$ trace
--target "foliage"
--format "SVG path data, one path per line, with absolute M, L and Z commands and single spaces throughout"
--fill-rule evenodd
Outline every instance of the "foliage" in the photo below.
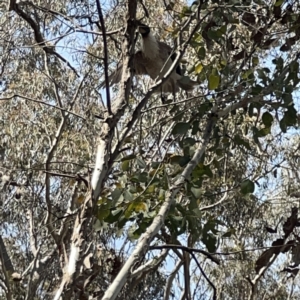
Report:
M 199 1 L 195 3 L 151 1 L 15 1 L 11 0 L 8 4 L 0 3 L 0 112 L 1 229 L 0 242 L 1 257 L 0 298 L 9 299 L 138 299 L 299 299 L 298 281 L 299 251 L 299 158 L 298 113 L 300 10 L 298 1 Z M 173 46 L 185 74 L 183 81 L 190 77 L 200 84 L 192 91 L 171 95 L 161 104 L 162 94 L 152 92 L 161 85 L 145 76 L 133 76 L 131 55 L 141 46 L 134 20 L 142 18 L 149 25 L 157 38 Z M 121 62 L 124 71 L 120 84 L 102 90 L 99 85 Z

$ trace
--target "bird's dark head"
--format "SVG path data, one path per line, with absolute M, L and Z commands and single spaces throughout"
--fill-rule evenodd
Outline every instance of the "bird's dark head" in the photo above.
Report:
M 150 27 L 144 24 L 139 21 L 137 21 L 138 29 L 140 33 L 143 37 L 146 37 L 150 32 Z

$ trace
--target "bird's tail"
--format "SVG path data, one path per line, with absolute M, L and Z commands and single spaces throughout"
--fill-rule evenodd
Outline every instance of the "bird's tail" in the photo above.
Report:
M 121 80 L 122 70 L 122 65 L 121 65 L 108 76 L 108 82 L 110 86 L 111 86 L 117 83 Z M 102 88 L 104 88 L 106 86 L 106 82 L 105 79 L 100 83 L 99 87 Z
M 188 76 L 183 76 L 178 80 L 177 81 L 177 82 L 180 88 L 187 91 L 193 90 L 194 87 L 198 85 L 199 85 L 199 83 L 190 79 Z

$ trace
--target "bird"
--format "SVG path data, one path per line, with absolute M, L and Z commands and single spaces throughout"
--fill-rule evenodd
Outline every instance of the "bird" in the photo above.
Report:
M 169 45 L 164 42 L 158 41 L 151 32 L 150 27 L 138 21 L 137 22 L 138 30 L 142 38 L 142 48 L 134 54 L 133 61 L 133 65 L 134 75 L 149 75 L 152 80 L 159 80 L 167 73 L 176 57 L 176 54 Z M 191 91 L 198 83 L 183 75 L 183 72 L 179 64 L 168 78 L 162 85 L 161 90 L 156 91 L 164 94 L 171 93 L 175 94 L 180 88 L 186 91 Z M 122 65 L 119 65 L 115 71 L 109 76 L 109 82 L 112 86 L 121 80 L 122 72 Z M 106 82 L 103 82 L 100 87 L 104 87 Z

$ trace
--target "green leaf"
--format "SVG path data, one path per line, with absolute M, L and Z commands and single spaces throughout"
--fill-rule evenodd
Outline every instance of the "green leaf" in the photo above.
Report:
M 143 173 L 138 173 L 131 177 L 130 180 L 131 182 L 135 182 L 139 183 L 141 182 L 145 183 L 148 182 L 148 173 L 146 172 L 141 172 Z
M 209 39 L 217 41 L 222 35 L 222 33 L 218 31 L 216 31 L 209 29 L 207 33 L 207 35 Z
M 253 193 L 255 189 L 255 185 L 254 184 L 251 180 L 247 179 L 248 180 L 243 181 L 240 186 L 241 186 L 241 193 L 245 195 L 245 194 L 252 193 Z
M 271 133 L 271 127 L 267 127 L 260 129 L 258 132 L 258 137 L 262 137 L 266 136 Z
M 139 227 L 135 230 L 134 231 L 135 227 L 132 228 L 134 229 L 129 229 L 128 236 L 129 234 L 129 238 L 134 239 L 138 239 L 147 229 L 151 224 L 151 220 L 146 219 L 142 219 L 144 220 L 139 224 Z
M 284 118 L 282 118 L 279 123 L 281 129 L 283 133 L 286 133 L 287 131 L 287 124 L 285 122 Z
M 136 203 L 135 202 L 134 209 L 137 212 L 142 212 L 140 211 L 144 212 L 148 211 L 148 205 L 144 202 L 140 201 Z
M 257 56 L 253 56 L 255 57 L 252 57 L 252 62 L 253 66 L 257 66 L 259 63 L 259 58 Z
M 289 106 L 287 111 L 285 113 L 286 122 L 288 126 L 293 126 L 297 124 L 297 112 L 295 108 L 294 109 L 294 105 L 290 106 Z
M 132 201 L 134 197 L 133 196 L 128 190 L 125 190 L 123 194 L 125 200 L 128 202 Z
M 277 7 L 282 5 L 285 0 L 279 0 L 275 2 L 274 6 Z
M 293 105 L 291 106 L 289 106 L 287 111 L 285 112 L 284 116 L 280 121 L 280 126 L 281 130 L 285 133 L 287 131 L 287 127 L 294 126 L 296 125 L 298 120 L 297 117 L 297 112 L 294 107 Z
M 249 150 L 251 150 L 250 144 L 242 138 L 241 139 L 240 135 L 236 135 L 234 138 L 235 143 L 238 145 L 242 145 Z
M 265 112 L 262 117 L 263 124 L 267 127 L 271 127 L 271 126 L 273 122 L 273 117 L 269 112 Z
M 128 238 L 132 241 L 137 240 L 140 236 L 143 233 L 139 233 L 137 227 L 136 229 L 136 224 L 133 225 L 132 224 L 128 230 Z
M 160 162 L 156 162 L 152 161 L 151 166 L 153 169 L 157 169 L 160 165 L 161 163 Z
M 173 108 L 171 108 L 169 112 L 170 112 L 171 115 L 174 115 L 178 113 L 179 109 L 180 108 L 176 105 L 174 105 Z
M 185 6 L 182 8 L 181 17 L 187 16 L 185 15 L 190 15 L 192 12 L 190 7 L 186 6 Z
M 284 61 L 282 57 L 278 57 L 278 58 L 272 60 L 272 63 L 276 65 L 276 70 L 279 72 L 281 72 L 283 67 Z
M 290 71 L 293 73 L 298 73 L 299 71 L 299 63 L 296 61 L 292 61 L 289 66 Z
M 128 160 L 126 160 L 121 163 L 121 167 L 122 171 L 128 171 L 130 168 L 130 161 Z
M 130 203 L 126 210 L 124 215 L 126 219 L 129 219 L 132 215 L 133 212 L 137 213 L 142 212 L 148 211 L 148 207 L 146 203 L 141 201 L 134 201 Z
M 206 114 L 206 112 L 210 110 L 212 106 L 211 107 L 211 103 L 207 102 L 205 102 L 201 104 L 198 108 L 198 117 L 201 118 Z M 199 131 L 199 128 L 198 129 Z
M 187 146 L 191 146 L 195 145 L 196 141 L 194 138 L 192 138 L 188 137 L 190 138 L 186 138 L 182 141 L 182 145 L 185 147 Z
M 206 54 L 206 51 L 204 47 L 200 47 L 197 53 L 198 57 L 200 60 L 205 58 Z
M 231 237 L 233 233 L 232 230 L 228 230 L 227 232 L 222 235 L 222 238 L 226 238 Z
M 122 158 L 121 157 L 121 161 L 125 161 L 135 159 L 136 157 L 136 155 L 135 154 L 131 154 L 131 155 L 126 156 Z
M 291 94 L 292 93 L 294 89 L 292 85 L 287 85 L 283 88 L 285 89 L 285 93 Z
M 201 163 L 199 163 L 195 168 L 192 173 L 192 175 L 194 178 L 198 178 L 203 176 L 205 175 L 212 179 L 213 175 L 213 174 L 209 166 L 210 165 L 205 165 Z
M 198 63 L 195 67 L 195 73 L 198 74 L 202 71 L 203 67 L 204 66 L 200 63 Z
M 139 167 L 142 168 L 142 169 L 147 167 L 147 165 L 144 160 L 140 157 L 137 157 L 137 160 L 136 160 Z
M 208 82 L 208 86 L 209 90 L 213 90 L 217 89 L 218 85 L 219 86 L 220 81 L 220 77 L 221 76 L 217 75 L 210 74 L 209 77 Z
M 264 69 L 257 69 L 256 71 L 258 76 L 261 80 L 264 85 L 267 85 L 268 81 L 268 78 L 265 73 Z
M 251 95 L 259 95 L 262 91 L 264 88 L 263 86 L 256 84 L 258 85 L 256 85 L 252 87 L 251 88 Z
M 123 212 L 123 209 L 121 208 L 119 208 L 115 210 L 112 210 L 110 214 L 105 218 L 105 222 L 107 222 L 111 224 L 119 220 L 120 217 Z
M 221 26 L 219 30 L 222 34 L 222 35 L 226 33 L 227 31 L 227 25 L 222 25 L 224 26 Z
M 145 192 L 148 194 L 153 194 L 155 192 L 156 186 L 157 185 L 153 184 L 149 186 L 148 186 Z
M 190 46 L 195 49 L 196 48 L 201 45 L 202 45 L 202 42 L 198 41 L 195 39 L 193 39 L 192 41 L 191 39 Z
M 144 183 L 148 182 L 148 173 L 147 172 L 143 172 L 139 174 L 138 173 L 138 178 L 140 182 L 144 182 Z
M 199 123 L 201 123 L 197 120 L 193 122 L 192 127 L 192 135 L 195 135 L 199 130 Z
M 207 234 L 203 235 L 202 241 L 205 245 L 207 249 L 210 253 L 212 253 L 216 251 L 216 247 L 217 241 L 216 237 L 211 234 Z
M 182 167 L 183 167 L 190 161 L 190 157 L 188 156 L 183 156 L 175 155 L 171 157 L 170 158 L 170 163 L 173 164 L 178 164 Z
M 185 228 L 185 218 L 181 216 L 170 214 L 169 214 L 166 220 L 166 224 L 172 233 L 174 233 L 177 235 L 179 235 L 182 231 L 183 228 Z M 182 213 L 183 214 L 185 214 L 184 210 Z
M 254 113 L 254 106 L 252 102 L 249 106 L 248 111 L 249 117 L 253 117 Z
M 242 78 L 245 79 L 249 78 L 251 74 L 252 75 L 253 74 L 253 70 L 251 69 L 246 70 L 242 75 Z
M 203 189 L 199 188 L 197 188 L 191 187 L 191 191 L 193 194 L 197 199 L 201 197 L 203 194 Z
M 103 220 L 110 215 L 111 202 L 110 201 L 106 203 L 99 206 L 97 210 L 97 217 L 99 220 Z
M 174 115 L 173 118 L 174 121 L 178 122 L 182 120 L 184 116 L 184 112 L 182 111 L 180 112 L 176 112 L 178 113 Z
M 113 202 L 114 203 L 115 203 L 120 199 L 122 192 L 120 189 L 116 188 L 111 194 L 111 195 Z
M 181 122 L 177 123 L 174 127 L 172 131 L 172 134 L 176 135 L 177 134 L 182 134 L 180 135 L 186 134 L 189 129 L 190 129 L 190 124 L 188 123 Z

